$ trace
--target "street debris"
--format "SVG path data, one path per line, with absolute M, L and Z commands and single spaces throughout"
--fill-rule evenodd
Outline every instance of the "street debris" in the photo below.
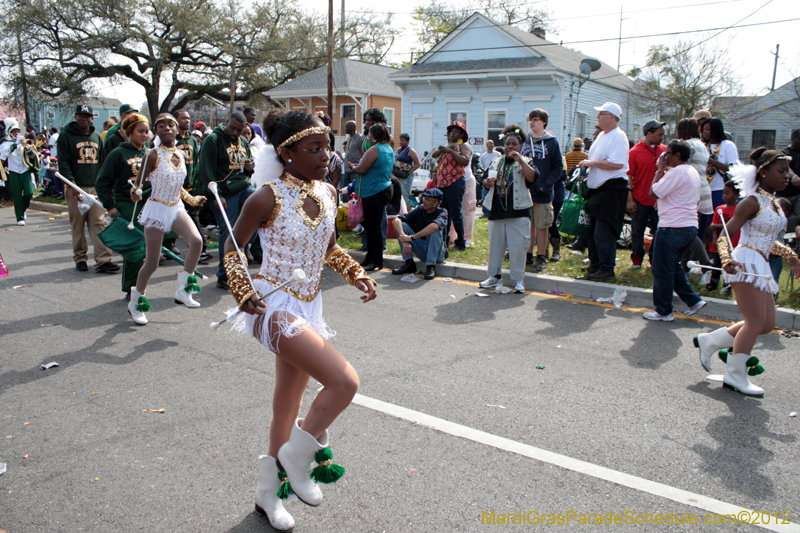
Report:
M 536 365 L 536 369 L 543 370 L 541 369 L 545 369 L 545 366 L 540 365 Z
M 24 285 L 20 285 L 18 286 L 14 286 L 13 285 L 12 290 L 17 290 L 21 289 L 25 287 Z
M 60 324 L 40 324 L 40 327 L 50 327 L 55 326 Z
M 784 328 L 781 333 L 781 335 L 787 338 L 796 338 L 800 337 L 800 331 L 796 328 Z
M 500 294 L 507 294 L 512 292 L 512 289 L 509 287 L 500 285 L 501 286 L 494 287 L 496 288 L 492 291 L 495 293 Z
M 484 404 L 484 406 L 489 407 L 495 407 L 503 409 L 506 409 L 506 407 L 501 405 L 488 404 Z
M 31 425 L 31 422 L 26 422 L 24 423 L 22 424 L 24 425 Z
M 0 475 L 1 475 L 6 472 L 7 466 L 5 463 L 0 463 Z
M 797 413 L 795 412 L 791 412 L 788 416 L 793 418 L 797 416 Z
M 163 409 L 144 409 L 143 412 L 158 413 L 165 413 L 165 409 L 161 408 Z
M 627 292 L 622 288 L 615 288 L 613 295 L 610 297 L 604 298 L 600 298 L 596 299 L 597 302 L 602 303 L 613 303 L 615 307 L 620 308 L 624 302 L 627 296 Z
M 24 454 L 22 458 L 24 459 L 28 459 L 29 455 L 30 454 Z
M 488 297 L 491 295 L 479 292 L 474 294 L 477 296 L 480 297 Z
M 57 367 L 60 365 L 56 362 L 53 362 L 49 363 L 40 365 L 40 370 L 46 370 L 53 367 Z
M 419 278 L 417 277 L 413 274 L 409 274 L 402 276 L 399 281 L 410 283 L 414 283 L 419 281 Z
M 447 282 L 452 282 L 453 280 L 453 278 L 449 277 L 442 277 L 441 280 Z
M 90 393 L 90 395 L 91 396 L 99 394 L 99 392 L 94 392 Z
M 574 250 L 570 252 L 570 255 L 583 255 L 583 253 L 579 251 Z

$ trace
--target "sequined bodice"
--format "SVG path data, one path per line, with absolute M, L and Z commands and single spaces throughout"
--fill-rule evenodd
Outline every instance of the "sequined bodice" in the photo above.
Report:
M 298 180 L 286 172 L 280 180 L 266 183 L 272 188 L 275 198 L 275 205 L 272 216 L 258 231 L 264 253 L 262 265 L 258 277 L 265 280 L 274 286 L 278 286 L 290 278 L 295 268 L 302 268 L 306 274 L 308 282 L 304 284 L 291 285 L 282 290 L 303 301 L 312 301 L 320 292 L 320 277 L 329 241 L 334 230 L 336 207 L 332 193 L 324 183 L 317 181 L 309 183 Z M 318 216 L 312 220 L 302 208 L 306 198 L 311 198 L 321 207 Z
M 150 173 L 149 178 L 152 186 L 151 199 L 167 205 L 176 205 L 180 199 L 180 191 L 187 174 L 185 163 L 181 152 L 177 150 L 166 150 L 160 146 L 154 149 L 157 151 L 158 157 L 156 168 Z M 175 153 L 180 161 L 176 168 L 172 160 Z
M 764 191 L 759 188 L 753 196 L 759 202 L 759 210 L 755 217 L 751 218 L 743 224 L 740 233 L 739 246 L 757 249 L 763 256 L 767 257 L 781 231 L 787 223 L 787 219 L 777 203 L 774 196 Z

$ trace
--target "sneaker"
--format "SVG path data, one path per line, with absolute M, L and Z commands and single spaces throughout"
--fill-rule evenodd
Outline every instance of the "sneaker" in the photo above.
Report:
M 21 220 L 17 221 L 17 226 L 24 226 L 26 225 L 24 220 Z
M 701 309 L 707 305 L 707 302 L 704 300 L 700 300 L 698 303 L 693 306 L 689 307 L 684 313 L 685 316 L 691 316 L 695 314 Z
M 664 321 L 669 322 L 674 320 L 673 314 L 665 315 L 661 315 L 655 311 L 651 312 L 647 312 L 642 315 L 645 319 L 653 321 Z
M 581 271 L 585 272 L 589 274 L 593 274 L 597 272 L 598 270 L 597 268 L 590 265 L 586 265 L 586 266 L 581 267 Z
M 638 270 L 642 268 L 642 265 L 640 264 L 633 264 L 631 268 L 631 270 Z
M 591 274 L 586 278 L 591 281 L 611 281 L 615 280 L 615 276 L 614 272 L 605 272 L 597 271 Z
M 88 271 L 87 261 L 78 261 L 76 264 L 76 270 L 79 271 L 84 272 Z
M 502 278 L 498 278 L 493 276 L 479 283 L 480 288 L 493 288 L 498 286 L 502 286 Z
M 435 266 L 433 265 L 428 265 L 426 268 L 426 273 L 424 277 L 425 280 L 431 280 L 435 278 L 436 274 Z
M 200 264 L 208 264 L 208 263 L 213 257 L 212 255 L 206 252 L 202 252 L 198 260 L 199 265 Z
M 534 258 L 534 254 L 532 253 L 526 253 L 526 265 L 533 265 L 535 261 Z
M 713 271 L 708 270 L 703 273 L 700 282 L 703 285 L 709 285 L 711 280 L 712 272 Z
M 544 255 L 537 255 L 536 258 L 534 270 L 537 272 L 542 272 L 546 270 L 547 262 L 547 261 Z
M 226 279 L 222 278 L 218 278 L 217 280 L 216 287 L 227 291 L 228 289 L 228 284 Z
M 731 294 L 732 288 L 730 285 L 726 285 L 720 290 L 720 294 L 727 296 Z
M 523 281 L 519 281 L 515 283 L 514 289 L 514 293 L 521 294 L 525 292 L 524 282 Z
M 353 232 L 356 234 L 361 234 L 364 230 L 364 229 L 362 224 L 358 224 L 354 229 L 353 227 Z
M 98 273 L 111 273 L 119 271 L 120 269 L 119 265 L 117 265 L 109 261 L 96 266 L 94 270 Z

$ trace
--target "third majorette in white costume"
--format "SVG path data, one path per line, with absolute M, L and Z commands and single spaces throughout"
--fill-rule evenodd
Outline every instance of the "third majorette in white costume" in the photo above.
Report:
M 321 181 L 305 182 L 285 173 L 278 181 L 271 180 L 266 182 L 265 186 L 271 187 L 275 198 L 275 206 L 271 218 L 259 228 L 258 233 L 263 250 L 270 250 L 264 256 L 260 271 L 254 278 L 255 289 L 261 294 L 266 294 L 273 287 L 289 281 L 295 268 L 303 269 L 307 276 L 307 283 L 288 286 L 265 299 L 270 315 L 278 314 L 278 331 L 268 331 L 268 321 L 259 315 L 242 314 L 233 324 L 234 328 L 255 338 L 271 351 L 279 352 L 279 340 L 281 336 L 289 338 L 301 333 L 306 327 L 311 326 L 325 339 L 330 339 L 335 334 L 324 322 L 322 300 L 320 292 L 320 277 L 327 247 L 334 230 L 336 207 L 329 187 Z M 312 221 L 303 209 L 303 203 L 308 196 L 320 206 L 319 216 Z M 284 319 L 284 312 L 296 317 L 292 322 Z
M 181 200 L 183 191 L 182 187 L 187 174 L 183 152 L 175 148 L 166 148 L 160 145 L 154 149 L 158 157 L 155 169 L 150 173 L 149 177 L 152 187 L 151 195 L 137 219 L 144 228 L 154 228 L 166 233 L 170 231 L 179 212 L 186 212 Z M 175 164 L 174 157 L 177 153 L 179 162 Z

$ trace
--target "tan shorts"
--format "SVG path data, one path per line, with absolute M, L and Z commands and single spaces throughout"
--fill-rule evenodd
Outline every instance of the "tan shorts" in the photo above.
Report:
M 540 229 L 545 229 L 550 227 L 554 220 L 554 211 L 551 203 L 547 204 L 534 203 L 533 208 L 533 217 L 532 222 L 534 227 Z

